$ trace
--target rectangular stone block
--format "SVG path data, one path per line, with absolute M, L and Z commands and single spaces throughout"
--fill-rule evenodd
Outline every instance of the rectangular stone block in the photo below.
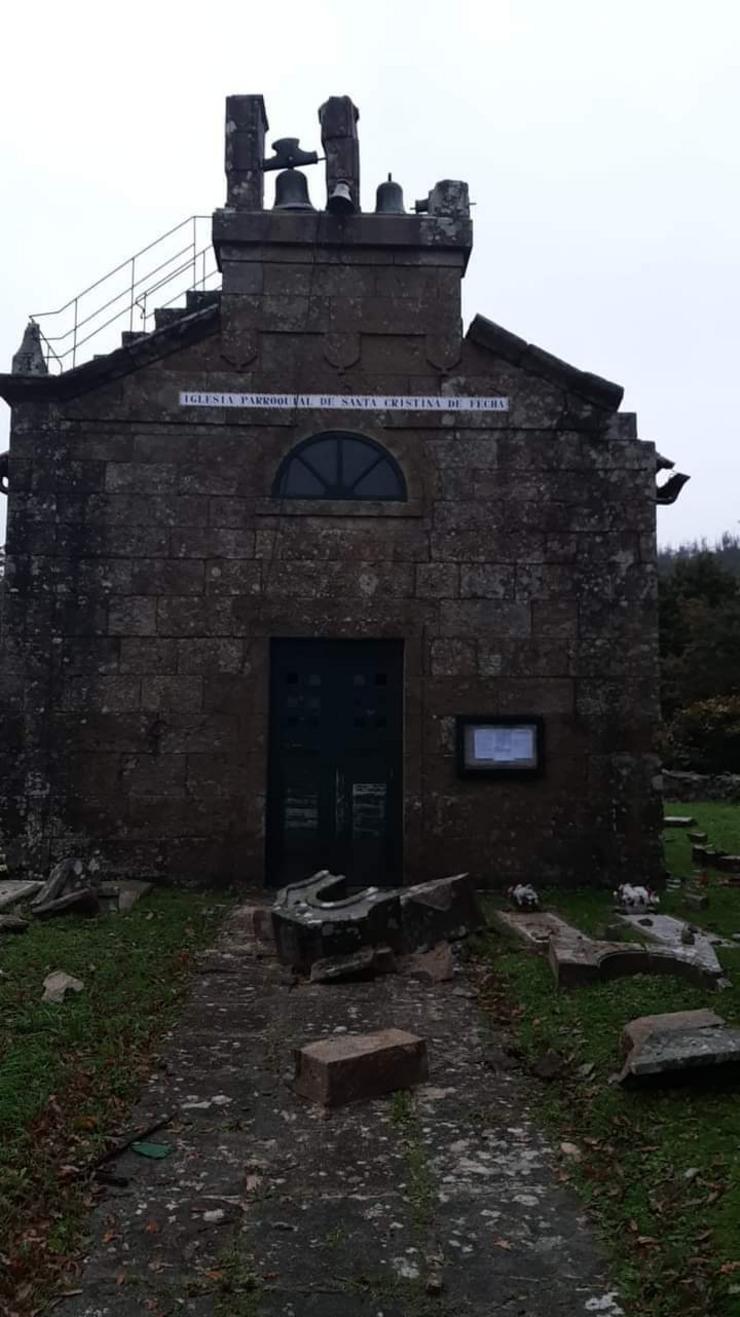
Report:
M 196 560 L 174 561 L 167 559 L 158 558 L 154 559 L 134 560 L 132 567 L 132 589 L 135 594 L 148 595 L 186 596 L 202 594 L 204 590 L 205 568 L 203 562 Z
M 640 1045 L 651 1034 L 657 1032 L 665 1033 L 684 1029 L 707 1028 L 724 1025 L 725 1020 L 709 1008 L 665 1013 L 639 1017 L 629 1022 L 623 1029 L 620 1042 L 622 1052 L 626 1055 L 635 1047 Z
M 198 712 L 202 709 L 203 695 L 203 679 L 199 676 L 153 676 L 141 678 L 141 707 L 146 710 L 173 710 Z
M 428 1078 L 428 1060 L 425 1040 L 399 1029 L 389 1029 L 366 1035 L 345 1035 L 309 1044 L 295 1052 L 295 1091 L 299 1096 L 328 1107 L 336 1107 L 360 1100 L 366 1100 L 397 1090 L 415 1086 Z
M 132 596 L 125 598 L 111 598 L 108 614 L 108 631 L 110 635 L 132 636 L 155 635 L 157 628 L 157 599 L 138 596 Z

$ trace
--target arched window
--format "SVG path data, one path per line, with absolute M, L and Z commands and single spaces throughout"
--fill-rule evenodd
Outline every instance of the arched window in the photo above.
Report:
M 395 459 L 384 449 L 372 440 L 353 434 L 341 432 L 325 432 L 302 442 L 285 457 L 278 471 L 273 490 L 273 497 L 308 499 L 361 500 L 388 500 L 405 501 L 407 497 L 405 479 Z

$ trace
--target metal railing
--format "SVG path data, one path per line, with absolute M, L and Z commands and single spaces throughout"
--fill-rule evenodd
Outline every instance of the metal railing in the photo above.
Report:
M 39 326 L 48 368 L 61 372 L 80 363 L 80 351 L 94 340 L 97 351 L 110 351 L 115 345 L 116 330 L 101 338 L 112 326 L 147 333 L 155 310 L 152 299 L 166 288 L 170 294 L 166 303 L 157 302 L 156 310 L 174 306 L 190 290 L 217 286 L 219 274 L 210 240 L 210 216 L 193 215 L 172 228 L 110 271 L 56 310 L 33 314 L 30 319 Z

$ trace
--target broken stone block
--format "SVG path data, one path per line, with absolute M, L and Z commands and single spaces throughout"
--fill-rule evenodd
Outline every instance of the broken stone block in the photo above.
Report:
M 664 828 L 689 828 L 694 826 L 696 821 L 693 817 L 683 816 L 666 816 L 663 821 Z
M 53 900 L 42 903 L 33 902 L 31 908 L 33 915 L 37 918 L 47 918 L 58 914 L 69 913 L 90 915 L 99 913 L 100 905 L 97 894 L 92 888 L 81 888 L 67 893 Z
M 628 1022 L 621 1034 L 620 1045 L 622 1053 L 626 1055 L 635 1047 L 639 1046 L 653 1033 L 668 1033 L 684 1029 L 709 1028 L 720 1026 L 726 1022 L 719 1015 L 708 1009 L 700 1009 L 643 1016 Z
M 31 899 L 42 889 L 43 885 L 40 881 L 4 880 L 0 883 L 0 912 L 12 909 L 23 902 Z
M 69 991 L 79 993 L 84 989 L 84 983 L 63 971 L 55 971 L 48 975 L 43 982 L 44 991 L 42 1002 L 54 1004 L 61 1004 Z
M 409 1088 L 426 1080 L 428 1076 L 428 1060 L 425 1040 L 402 1030 L 388 1029 L 367 1035 L 345 1035 L 309 1044 L 295 1052 L 295 1090 L 298 1095 L 327 1107 L 334 1107 L 360 1100 L 367 1100 L 395 1090 Z
M 399 946 L 401 930 L 399 892 L 394 889 L 367 888 L 355 896 L 348 896 L 346 877 L 322 871 L 308 879 L 285 887 L 277 895 L 272 914 L 276 948 L 280 961 L 308 973 L 314 961 L 350 954 L 366 946 L 384 945 Z
M 19 916 L 10 914 L 0 915 L 0 934 L 5 933 L 21 933 L 26 931 L 29 926 L 29 922 Z
M 146 881 L 134 880 L 127 880 L 118 883 L 118 909 L 120 913 L 128 913 L 139 900 L 151 890 L 152 884 Z
M 577 987 L 638 974 L 671 974 L 702 986 L 716 989 L 724 985 L 721 967 L 710 969 L 702 958 L 697 958 L 692 947 L 641 946 L 636 944 L 596 942 L 571 927 L 566 933 L 549 939 L 548 958 L 558 987 Z
M 84 865 L 82 860 L 78 858 L 67 858 L 57 863 L 52 870 L 49 878 L 38 893 L 33 902 L 33 906 L 44 906 L 60 897 L 68 890 L 75 890 L 83 887 Z
M 365 947 L 351 954 L 315 961 L 311 968 L 310 977 L 312 983 L 329 983 L 372 979 L 379 974 L 395 972 L 396 966 L 395 957 L 389 947 Z
M 455 941 L 484 926 L 485 921 L 478 901 L 472 877 L 467 872 L 402 889 L 400 895 L 401 917 L 404 945 L 408 951 L 429 949 L 442 941 Z
M 694 928 L 689 929 L 684 921 L 671 916 L 653 914 L 648 920 L 628 915 L 619 916 L 624 925 L 632 927 L 649 939 L 667 947 L 681 948 L 705 966 L 712 974 L 721 975 L 722 969 L 709 936 Z
M 641 1044 L 630 1051 L 620 1076 L 620 1082 L 628 1086 L 639 1086 L 679 1080 L 707 1080 L 713 1084 L 721 1079 L 740 1080 L 740 1030 L 722 1024 L 709 1027 L 691 1028 L 652 1032 Z
M 535 951 L 546 954 L 551 937 L 582 936 L 556 914 L 545 911 L 531 912 L 514 912 L 506 910 L 498 910 L 493 913 L 493 922 L 505 933 L 512 933 Z
M 435 983 L 450 981 L 454 976 L 454 963 L 449 943 L 444 942 L 427 951 L 414 953 L 405 960 L 403 967 L 405 972 L 412 977 L 426 980 Z
M 691 909 L 706 909 L 709 905 L 709 897 L 707 893 L 695 891 L 684 891 L 682 899 L 684 904 Z

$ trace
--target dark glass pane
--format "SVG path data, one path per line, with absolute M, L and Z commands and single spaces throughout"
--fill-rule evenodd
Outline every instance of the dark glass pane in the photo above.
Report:
M 399 484 L 397 473 L 390 463 L 384 460 L 358 481 L 354 488 L 353 492 L 356 497 L 371 498 L 403 498 L 403 492 Z
M 383 455 L 376 449 L 362 440 L 348 437 L 341 439 L 342 459 L 342 481 L 345 486 L 353 486 L 358 479 Z
M 294 458 L 290 462 L 281 485 L 281 494 L 288 497 L 321 497 L 324 492 L 325 487 L 321 480 L 306 467 L 300 459 Z
M 335 485 L 337 480 L 338 464 L 337 439 L 332 437 L 310 442 L 301 449 L 300 456 L 317 475 L 328 485 Z

